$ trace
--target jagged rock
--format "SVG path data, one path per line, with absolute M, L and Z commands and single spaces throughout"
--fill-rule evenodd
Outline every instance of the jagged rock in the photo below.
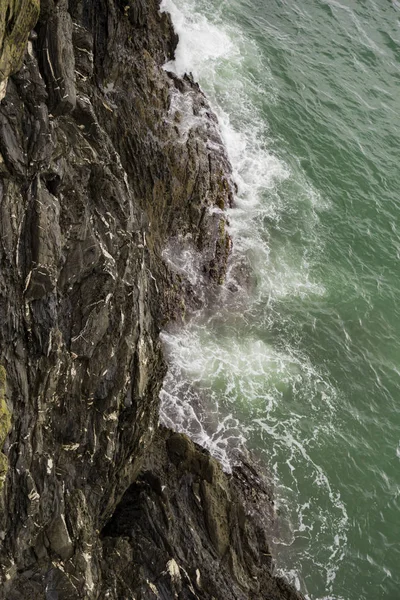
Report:
M 207 579 L 203 567 L 182 566 L 184 558 L 167 551 L 166 540 L 181 534 L 168 519 L 173 507 L 154 504 L 160 520 L 150 519 L 164 541 L 156 553 L 157 568 L 139 561 L 142 548 L 133 546 L 131 538 L 105 536 L 129 490 L 146 491 L 149 512 L 156 494 L 162 498 L 163 475 L 147 463 L 158 421 L 159 390 L 166 370 L 158 334 L 163 323 L 183 313 L 185 305 L 198 304 L 223 279 L 230 248 L 224 209 L 232 203 L 231 170 L 218 131 L 218 125 L 204 95 L 190 76 L 180 79 L 165 72 L 162 65 L 173 58 L 177 40 L 168 15 L 159 13 L 158 0 L 43 0 L 35 32 L 30 32 L 39 13 L 37 0 L 3 1 L 0 11 L 0 78 L 5 95 L 0 104 L 0 362 L 7 372 L 7 398 L 0 389 L 0 411 L 6 416 L 0 444 L 9 465 L 1 493 L 0 528 L 0 599 L 123 600 L 139 589 L 141 597 L 187 597 L 188 591 L 206 599 Z M 170 435 L 167 451 L 156 444 L 167 476 L 176 474 L 175 486 L 189 476 L 196 492 L 184 488 L 200 511 L 196 543 L 216 564 L 225 563 L 224 577 L 216 579 L 214 597 L 225 597 L 228 573 L 234 577 L 239 596 L 252 589 L 250 557 L 258 571 L 257 544 L 234 541 L 240 533 L 240 485 L 229 484 L 217 465 L 186 440 Z M 195 255 L 201 280 L 194 286 L 172 257 L 188 246 Z M 125 572 L 130 574 L 124 589 L 119 582 Z
M 68 560 L 73 556 L 74 550 L 73 544 L 67 528 L 64 515 L 61 514 L 56 517 L 46 529 L 46 535 L 52 550 L 59 555 L 62 560 Z
M 268 541 L 273 532 L 276 520 L 272 502 L 272 490 L 267 478 L 252 464 L 248 457 L 228 475 L 222 472 L 220 465 L 206 452 L 183 435 L 160 428 L 136 482 L 130 486 L 102 532 L 104 552 L 102 568 L 107 586 L 119 598 L 128 598 L 131 593 L 138 599 L 157 598 L 165 600 L 176 598 L 183 600 L 205 599 L 244 600 L 251 599 L 276 600 L 301 600 L 302 596 L 281 578 L 274 576 L 274 569 Z
M 0 100 L 4 97 L 6 90 L 6 86 L 5 82 L 10 74 L 16 71 L 21 67 L 27 41 L 31 30 L 36 23 L 39 13 L 39 4 L 40 0 L 2 0 L 0 7 L 0 46 L 1 50 L 0 57 Z
M 49 110 L 55 115 L 60 115 L 73 111 L 76 105 L 75 70 L 75 58 L 73 42 L 73 22 L 68 10 L 68 0 L 59 0 L 39 30 L 40 44 L 38 48 L 39 58 L 49 94 Z

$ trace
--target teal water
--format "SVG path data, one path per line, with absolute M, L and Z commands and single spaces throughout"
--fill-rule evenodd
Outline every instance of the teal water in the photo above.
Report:
M 178 72 L 193 71 L 219 116 L 221 130 L 233 166 L 238 192 L 230 217 L 234 248 L 228 280 L 213 311 L 198 315 L 182 330 L 163 334 L 171 366 L 162 394 L 164 420 L 189 433 L 229 465 L 229 449 L 245 442 L 268 467 L 275 478 L 279 520 L 274 550 L 279 568 L 313 600 L 395 600 L 400 598 L 400 281 L 400 5 L 388 0 L 305 0 L 301 2 L 248 0 L 164 0 L 163 7 L 171 12 L 180 40 L 175 63 L 165 66 Z M 251 273 L 248 289 L 232 293 L 238 267 Z M 187 270 L 195 264 L 188 259 Z

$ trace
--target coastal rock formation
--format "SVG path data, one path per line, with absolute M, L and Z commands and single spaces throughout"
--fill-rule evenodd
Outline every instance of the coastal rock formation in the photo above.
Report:
M 46 600 L 156 598 L 298 598 L 282 581 L 272 579 L 261 508 L 251 517 L 245 490 L 254 483 L 245 467 L 230 480 L 215 463 L 181 435 L 157 432 L 159 395 L 165 369 L 159 337 L 160 328 L 170 319 L 180 318 L 186 307 L 201 302 L 201 297 L 178 263 L 182 248 L 191 248 L 204 284 L 210 289 L 223 279 L 230 248 L 224 209 L 232 203 L 230 168 L 219 134 L 216 120 L 202 92 L 189 75 L 182 79 L 164 71 L 163 64 L 172 59 L 177 41 L 169 16 L 159 12 L 158 0 L 42 0 L 38 16 L 38 0 L 10 0 L 2 4 L 0 15 L 0 77 L 4 92 L 0 108 L 0 451 L 0 598 L 9 600 L 42 599 Z M 187 508 L 176 501 L 179 489 L 186 495 L 195 490 L 190 506 L 199 524 L 192 541 L 179 539 L 183 522 L 175 529 L 173 521 Z M 190 562 L 196 549 L 210 557 L 207 565 L 221 565 L 221 576 L 212 581 L 212 573 Z M 269 594 L 251 578 L 272 582 Z M 182 560 L 182 543 L 188 543 L 188 561 Z M 163 493 L 166 484 L 175 496 Z
M 245 460 L 233 470 L 232 476 L 225 475 L 216 460 L 185 436 L 162 428 L 157 434 L 137 480 L 128 488 L 111 519 L 102 530 L 104 553 L 103 572 L 115 597 L 128 598 L 132 590 L 136 598 L 196 600 L 203 599 L 245 600 L 251 598 L 299 600 L 300 596 L 283 578 L 273 576 L 273 562 L 268 543 L 268 535 L 273 530 L 275 521 L 270 484 Z

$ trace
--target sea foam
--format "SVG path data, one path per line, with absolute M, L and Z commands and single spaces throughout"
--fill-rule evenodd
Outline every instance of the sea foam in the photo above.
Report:
M 219 121 L 220 133 L 231 161 L 237 192 L 233 208 L 229 210 L 229 227 L 234 243 L 225 286 L 221 289 L 220 303 L 211 310 L 196 314 L 184 328 L 164 331 L 162 338 L 169 367 L 161 395 L 161 419 L 166 425 L 187 433 L 220 460 L 228 472 L 231 468 L 235 450 L 246 444 L 263 456 L 276 480 L 277 504 L 285 523 L 275 541 L 284 572 L 299 586 L 302 581 L 300 560 L 279 550 L 306 540 L 301 557 L 309 556 L 325 574 L 327 592 L 331 588 L 346 542 L 347 514 L 344 504 L 313 455 L 313 448 L 334 434 L 334 423 L 337 418 L 337 394 L 324 373 L 315 369 L 309 358 L 280 334 L 278 347 L 268 332 L 285 325 L 275 308 L 281 300 L 324 295 L 324 286 L 313 277 L 311 267 L 315 258 L 324 249 L 318 232 L 320 210 L 329 210 L 329 200 L 322 198 L 299 169 L 294 176 L 291 168 L 273 151 L 267 123 L 262 113 L 262 103 L 279 101 L 273 78 L 252 40 L 247 39 L 239 28 L 217 19 L 213 22 L 198 10 L 196 2 L 163 0 L 161 9 L 170 13 L 180 39 L 174 60 L 163 67 L 180 75 L 190 71 L 205 91 Z M 307 247 L 302 254 L 288 241 L 282 241 L 277 249 L 272 246 L 270 229 L 276 231 L 285 240 L 286 221 L 300 214 L 297 226 L 307 241 Z M 196 254 L 189 248 L 177 258 L 167 247 L 164 255 L 173 267 L 187 274 L 192 283 L 196 284 Z M 301 481 L 306 480 L 315 488 L 315 500 L 299 503 Z M 331 532 L 332 544 L 316 559 L 319 536 Z M 236 280 L 238 271 L 249 273 L 249 286 L 243 289 Z M 183 138 L 192 124 L 189 106 Z M 252 72 L 263 72 L 263 86 L 253 77 Z M 286 559 L 294 568 L 288 573 Z

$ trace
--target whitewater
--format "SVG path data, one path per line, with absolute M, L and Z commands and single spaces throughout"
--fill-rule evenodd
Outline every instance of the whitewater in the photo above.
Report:
M 328 169 L 320 169 L 320 180 L 314 176 L 315 157 L 287 144 L 286 120 L 272 129 L 270 121 L 290 99 L 282 96 L 282 87 L 262 44 L 264 34 L 273 39 L 277 52 L 283 48 L 295 57 L 291 27 L 306 38 L 315 1 L 300 9 L 285 10 L 285 3 L 274 3 L 276 21 L 269 20 L 268 7 L 254 2 L 230 5 L 202 0 L 162 0 L 161 9 L 170 13 L 179 38 L 175 59 L 164 67 L 180 75 L 191 72 L 206 94 L 219 120 L 220 131 L 230 159 L 237 190 L 234 205 L 229 211 L 229 230 L 234 244 L 226 279 L 215 307 L 194 315 L 185 327 L 163 331 L 162 337 L 169 366 L 161 396 L 161 422 L 189 435 L 216 456 L 229 472 L 237 449 L 246 444 L 271 473 L 275 484 L 279 525 L 273 547 L 279 569 L 312 600 L 395 599 L 393 570 L 356 539 L 363 520 L 357 521 L 357 500 L 349 495 L 353 474 L 345 486 L 342 475 L 353 460 L 356 474 L 360 467 L 355 456 L 362 452 L 355 428 L 366 421 L 360 407 L 352 405 L 352 395 L 335 372 L 336 356 L 343 355 L 343 366 L 353 354 L 354 337 L 351 323 L 365 319 L 358 309 L 348 323 L 332 299 L 342 288 L 356 290 L 353 295 L 374 306 L 353 275 L 358 255 L 349 256 L 343 269 L 324 264 L 332 244 L 327 225 L 337 219 L 337 207 Z M 301 110 L 306 113 L 313 98 L 303 78 L 293 76 L 294 86 L 304 105 L 300 111 L 293 101 L 293 128 L 304 134 Z M 179 267 L 195 285 L 197 278 L 195 253 L 188 251 L 180 257 Z M 354 8 L 325 1 L 314 10 L 347 12 L 347 20 L 355 16 Z M 328 52 L 317 20 L 313 29 L 322 59 Z M 365 48 L 372 43 L 361 23 L 353 21 Z M 318 93 L 333 105 L 335 101 L 326 84 Z M 188 131 L 192 125 L 189 105 L 184 123 Z M 352 88 L 349 93 L 365 102 L 365 96 Z M 353 490 L 356 495 L 362 493 L 362 480 Z M 373 570 L 371 586 L 363 579 Z M 244 273 L 248 273 L 245 287 L 239 285 Z M 356 137 L 355 129 L 348 130 L 345 135 Z M 352 581 L 355 571 L 362 584 Z M 365 156 L 368 149 L 357 139 Z M 338 248 L 344 245 L 338 233 Z M 332 119 L 332 130 L 340 125 Z M 363 273 L 367 269 L 365 261 L 360 267 Z M 375 544 L 373 531 L 368 539 Z M 324 360 L 327 346 L 331 354 Z

